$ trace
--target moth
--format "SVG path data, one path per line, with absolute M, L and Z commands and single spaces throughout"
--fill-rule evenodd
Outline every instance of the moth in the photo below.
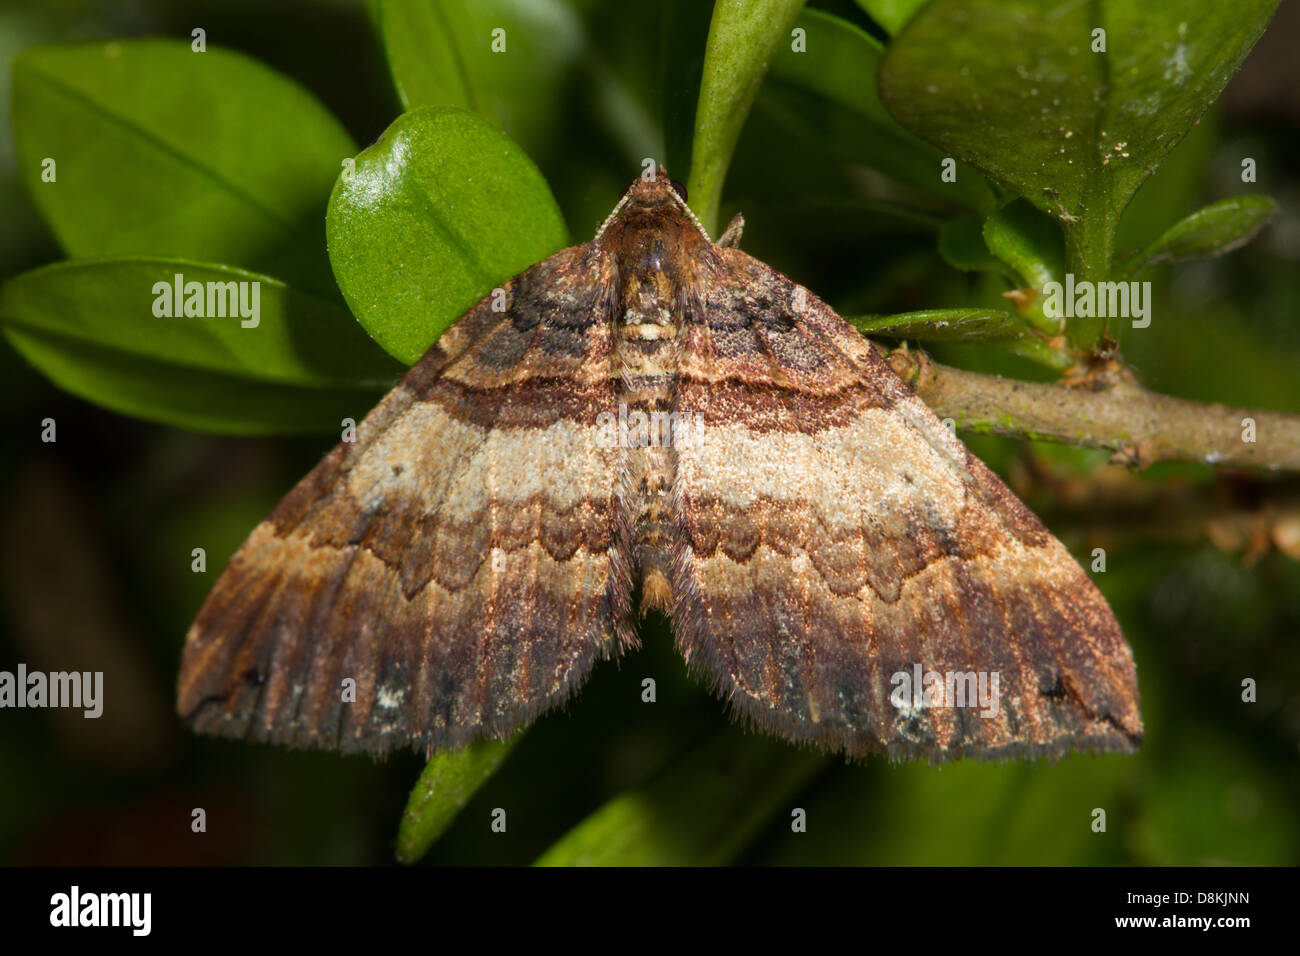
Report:
M 1132 654 L 1104 598 L 1061 543 L 913 394 L 866 339 L 808 290 L 736 248 L 740 219 L 714 244 L 662 167 L 632 183 L 593 239 L 536 264 L 469 309 L 366 417 L 352 442 L 339 443 L 259 524 L 220 575 L 188 634 L 179 677 L 178 710 L 196 730 L 261 741 L 379 753 L 407 745 L 430 752 L 509 733 L 572 696 L 597 662 L 637 647 L 637 618 L 651 610 L 670 616 L 679 652 L 740 719 L 763 731 L 858 758 L 1056 757 L 1070 750 L 1132 752 L 1143 734 Z

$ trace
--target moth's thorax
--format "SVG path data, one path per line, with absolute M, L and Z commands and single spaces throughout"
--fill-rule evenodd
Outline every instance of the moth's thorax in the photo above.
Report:
M 683 339 L 682 333 L 689 281 L 677 264 L 670 260 L 661 238 L 643 234 L 617 257 L 618 281 L 617 301 L 610 317 L 624 377 L 628 380 L 665 378 L 675 371 Z
M 665 250 L 662 238 L 646 236 L 644 244 L 629 258 L 619 260 L 620 299 L 615 318 L 622 338 L 654 341 L 676 338 L 681 310 L 676 306 L 680 300 L 680 284 L 674 268 L 665 268 Z
M 678 337 L 684 317 L 685 305 L 697 284 L 701 264 L 712 256 L 712 245 L 684 203 L 672 191 L 665 179 L 635 185 L 619 208 L 602 229 L 596 241 L 613 257 L 618 285 L 618 304 L 613 316 L 619 340 L 637 342 L 668 342 Z

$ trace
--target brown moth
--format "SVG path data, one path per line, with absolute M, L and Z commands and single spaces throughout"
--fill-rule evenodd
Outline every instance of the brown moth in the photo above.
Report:
M 1028 509 L 936 419 L 862 336 L 809 291 L 734 247 L 735 228 L 713 244 L 662 169 L 633 183 L 591 242 L 563 250 L 517 276 L 465 314 L 362 422 L 354 443 L 340 443 L 258 525 L 219 578 L 188 635 L 179 678 L 179 711 L 197 730 L 278 743 L 380 752 L 411 744 L 428 752 L 510 732 L 573 695 L 596 661 L 637 646 L 636 617 L 650 608 L 670 615 L 680 653 L 744 719 L 761 729 L 857 757 L 876 752 L 897 758 L 1056 756 L 1070 749 L 1131 752 L 1143 737 L 1133 658 L 1110 609 L 1085 573 Z M 992 685 L 994 701 L 979 700 L 970 677 Z

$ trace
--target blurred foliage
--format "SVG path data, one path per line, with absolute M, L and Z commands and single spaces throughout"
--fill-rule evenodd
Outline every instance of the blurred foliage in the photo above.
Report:
M 1070 756 L 1054 764 L 852 765 L 739 731 L 674 653 L 665 621 L 649 620 L 642 650 L 598 669 L 580 696 L 512 742 L 435 758 L 411 793 L 423 761 L 411 755 L 383 763 L 192 737 L 167 716 L 181 640 L 212 579 L 258 519 L 328 448 L 330 437 L 268 441 L 180 432 L 167 425 L 240 435 L 336 430 L 343 414 L 359 419 L 399 370 L 362 332 L 408 363 L 472 300 L 567 240 L 586 241 L 645 157 L 665 161 L 709 222 L 745 211 L 745 249 L 803 283 L 873 333 L 920 340 L 941 360 L 979 371 L 1048 380 L 1069 360 L 1041 307 L 1002 296 L 1074 271 L 1102 278 L 1132 273 L 1153 282 L 1157 317 L 1148 329 L 1109 328 L 1148 386 L 1188 398 L 1300 411 L 1294 371 L 1300 356 L 1300 184 L 1294 164 L 1300 101 L 1288 39 L 1300 16 L 1288 1 L 1218 105 L 1210 107 L 1268 19 L 1273 4 L 1175 0 L 1084 5 L 1047 27 L 1038 2 L 871 0 L 743 5 L 654 0 L 629 11 L 611 0 L 292 0 L 282 3 L 61 0 L 0 5 L 0 207 L 0 320 L 11 349 L 0 350 L 0 665 L 71 670 L 102 659 L 108 687 L 135 687 L 129 715 L 70 724 L 46 711 L 5 711 L 0 772 L 0 858 L 15 862 L 355 863 L 392 861 L 404 804 L 401 857 L 436 863 L 1300 863 L 1300 781 L 1300 563 L 1278 550 L 1246 554 L 1203 532 L 1171 545 L 1150 521 L 1114 528 L 1115 508 L 1074 507 L 1066 488 L 1189 489 L 1258 507 L 1283 484 L 1177 465 L 1129 476 L 1094 453 L 970 435 L 970 441 L 1083 560 L 1104 532 L 1109 566 L 1096 577 L 1136 650 L 1148 741 L 1135 758 Z M 263 273 L 262 336 L 228 335 L 229 325 L 146 323 L 128 299 L 174 273 L 241 275 Z M 1084 322 L 1069 330 L 1073 349 L 1092 345 L 1102 326 Z M 1109 29 L 1110 60 L 1089 52 L 1096 25 Z M 44 157 L 58 156 L 58 188 L 39 179 Z M 483 33 L 503 27 L 506 54 L 492 54 Z M 208 833 L 190 833 L 190 811 L 208 809 Z M 1243 678 L 1259 681 L 1259 703 L 1241 703 Z M 194 28 L 206 30 L 207 54 L 188 51 Z M 57 420 L 57 444 L 39 441 L 44 418 Z M 643 678 L 657 680 L 657 702 L 642 703 Z M 207 571 L 191 571 L 193 548 L 206 549 Z M 1092 832 L 1093 809 L 1106 809 L 1107 832 Z M 1253 159 L 1259 181 L 1242 182 L 1243 159 Z

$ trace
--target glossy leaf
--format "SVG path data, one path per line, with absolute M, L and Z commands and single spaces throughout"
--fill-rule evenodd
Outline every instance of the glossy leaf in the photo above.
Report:
M 765 73 L 778 44 L 789 41 L 789 30 L 806 0 L 719 0 L 713 6 L 697 109 L 688 192 L 692 206 L 711 235 L 716 235 L 722 188 L 735 146 Z
M 1138 189 L 1125 209 L 1115 233 L 1115 251 L 1129 254 L 1146 247 L 1156 240 L 1170 223 L 1196 209 L 1203 200 L 1206 183 L 1206 174 L 1223 142 L 1222 120 L 1224 109 L 1222 102 L 1216 102 L 1185 137 L 1164 159 L 1157 170 Z
M 914 16 L 887 51 L 880 74 L 882 101 L 906 128 L 971 163 L 1062 222 L 1066 228 L 1070 271 L 1083 280 L 1109 277 L 1116 222 L 1133 193 L 1212 102 L 1260 35 L 1276 5 L 1276 0 L 1247 0 L 1229 5 L 1215 0 L 1157 0 L 1140 4 L 1117 0 L 1063 5 L 1052 0 L 932 0 Z M 1071 323 L 1070 336 L 1078 344 L 1091 344 L 1105 325 L 1099 318 Z
M 61 262 L 14 277 L 0 289 L 0 327 L 13 346 L 58 385 L 81 397 L 125 414 L 194 429 L 233 434 L 269 434 L 339 430 L 343 416 L 360 420 L 403 370 L 374 345 L 341 305 L 288 287 L 273 278 L 228 267 L 182 260 L 122 258 Z M 202 301 L 207 317 L 174 314 L 176 275 L 182 275 L 182 306 L 195 290 L 188 283 L 203 283 Z M 237 312 L 224 295 L 239 294 L 242 283 L 244 312 Z
M 458 107 L 477 112 L 495 123 L 532 155 L 553 136 L 555 124 L 568 106 L 566 92 L 586 45 L 582 23 L 570 5 L 554 0 L 378 0 L 375 16 L 395 85 L 404 108 L 409 111 L 424 106 Z
M 408 365 L 418 360 L 440 334 L 493 288 L 559 249 L 567 240 L 562 216 L 540 173 L 520 148 L 478 115 L 463 110 L 426 107 L 400 116 L 374 145 L 357 155 L 354 172 L 338 180 L 330 202 L 327 225 L 330 258 L 340 288 L 360 323 L 385 350 Z
M 40 211 L 67 253 L 76 257 L 146 255 L 224 262 L 260 271 L 308 289 L 335 294 L 323 247 L 323 215 L 331 184 L 355 146 L 342 126 L 312 95 L 287 78 L 240 54 L 215 48 L 196 54 L 187 43 L 159 38 L 38 47 L 21 53 L 14 61 L 14 119 L 18 161 L 23 178 Z M 42 180 L 52 159 L 54 182 Z
M 442 834 L 464 806 L 502 763 L 520 738 L 518 734 L 509 741 L 482 740 L 459 751 L 437 753 L 426 766 L 410 795 L 400 826 L 397 842 L 397 858 L 404 863 L 414 863 L 423 856 Z
M 671 866 L 718 865 L 731 861 L 774 816 L 788 813 L 787 804 L 825 765 L 825 758 L 809 751 L 796 749 L 772 738 L 747 735 L 729 728 L 672 763 L 659 778 L 644 788 L 624 793 L 602 806 L 549 848 L 536 862 L 544 866 Z
M 858 151 L 848 158 L 886 173 L 900 181 L 973 207 L 992 207 L 993 195 L 978 172 L 969 168 L 953 183 L 943 182 L 940 176 L 942 153 L 899 126 L 880 102 L 875 76 L 883 48 L 876 39 L 848 21 L 823 11 L 810 9 L 800 13 L 795 25 L 805 31 L 803 52 L 797 51 L 790 42 L 779 43 L 772 59 L 770 81 L 810 93 L 848 114 L 862 128 Z M 807 114 L 811 127 L 824 126 L 824 121 L 814 114 Z M 829 130 L 809 130 L 809 135 L 821 141 Z
M 908 128 L 985 170 L 1067 224 L 1087 215 L 1117 215 L 1131 194 L 1213 100 L 1259 36 L 1277 3 L 1272 0 L 1248 0 L 1227 6 L 1215 0 L 1168 0 L 1138 4 L 1116 1 L 1062 6 L 1049 0 L 935 0 L 922 9 L 889 49 L 880 74 L 885 105 Z M 1093 30 L 1105 29 L 1106 52 L 1093 52 Z
M 1266 196 L 1243 196 L 1223 200 L 1204 207 L 1176 223 L 1147 248 L 1131 258 L 1122 271 L 1123 275 L 1134 275 L 1156 265 L 1221 255 L 1249 242 L 1278 211 L 1277 202 Z

